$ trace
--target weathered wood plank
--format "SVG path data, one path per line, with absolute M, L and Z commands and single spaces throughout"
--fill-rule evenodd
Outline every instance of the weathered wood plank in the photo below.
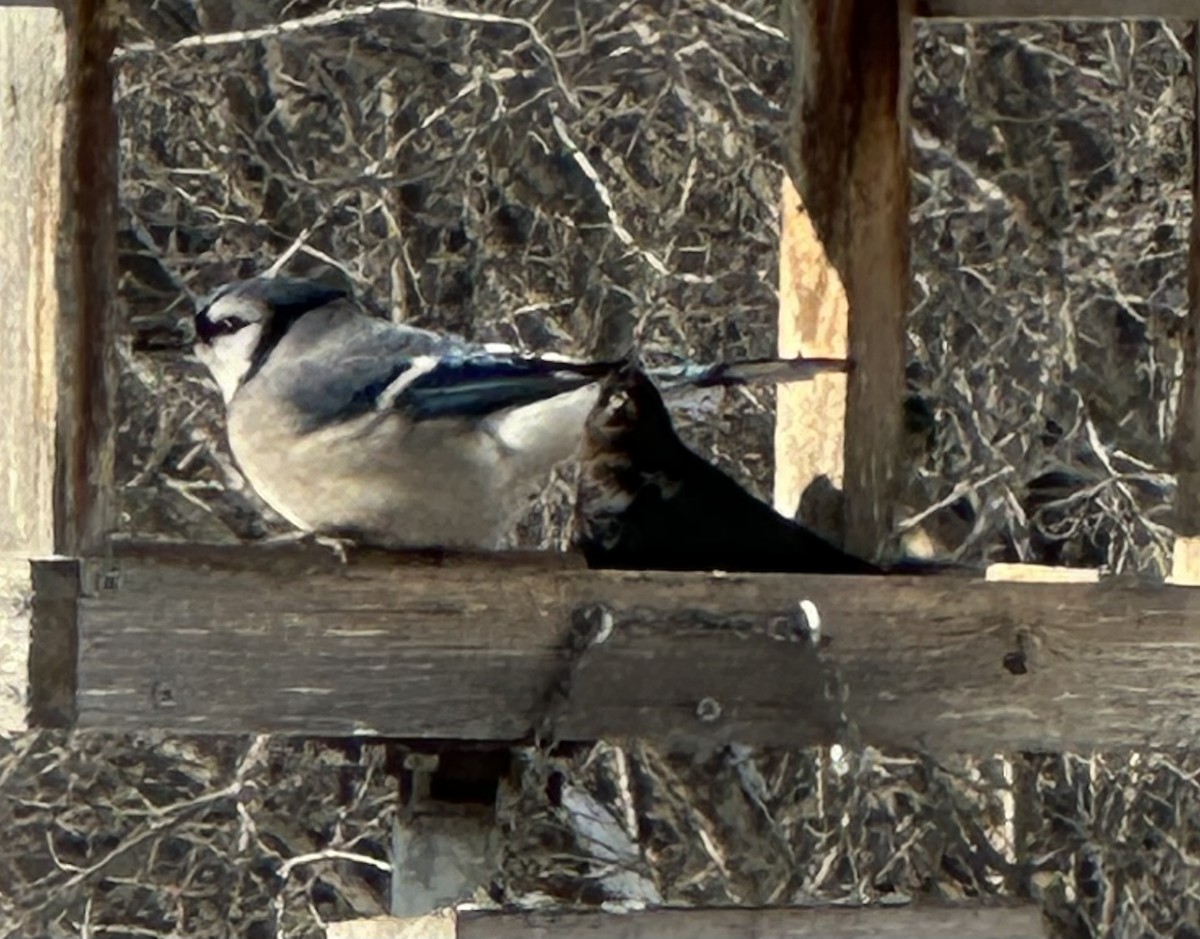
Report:
M 793 87 L 787 154 L 789 171 L 832 267 L 838 272 L 849 302 L 848 344 L 854 367 L 848 379 L 844 438 L 845 546 L 863 557 L 877 557 L 890 541 L 899 474 L 896 466 L 902 439 L 902 407 L 906 353 L 904 328 L 909 292 L 910 189 L 908 105 L 911 58 L 911 0 L 880 5 L 872 0 L 790 0 L 788 7 L 793 53 Z
M 0 403 L 0 587 L 0 731 L 20 729 L 25 725 L 30 618 L 28 600 L 31 588 L 28 558 L 54 552 L 55 415 L 58 405 L 56 350 L 61 325 L 56 286 L 64 123 L 63 84 L 65 80 L 67 39 L 62 16 L 56 9 L 0 9 Z
M 1172 452 L 1178 482 L 1175 499 L 1177 537 L 1175 545 L 1172 577 L 1179 583 L 1200 583 L 1200 443 L 1200 211 L 1196 207 L 1200 192 L 1200 83 L 1197 83 L 1194 101 L 1195 111 L 1192 128 L 1193 210 L 1191 222 L 1188 267 L 1188 308 L 1182 340 L 1184 365 Z M 1200 73 L 1200 20 L 1194 26 L 1191 39 L 1194 76 Z
M 326 939 L 456 939 L 457 927 L 457 915 L 454 909 L 448 908 L 419 917 L 378 917 L 329 923 L 326 929 Z
M 1053 20 L 1070 19 L 1200 19 L 1200 0 L 918 0 L 916 14 L 921 17 L 961 20 L 982 19 L 1004 20 L 1023 19 Z
M 57 404 L 56 339 L 59 320 L 55 279 L 60 203 L 60 168 L 64 113 L 62 102 L 66 55 L 66 37 L 61 15 L 54 9 L 5 9 L 0 11 L 0 122 L 0 296 L 0 400 L 0 480 L 0 555 L 44 555 L 53 552 L 54 417 Z
M 519 913 L 459 912 L 457 939 L 541 939 L 548 936 L 557 939 L 727 939 L 913 939 L 1039 939 L 1046 934 L 1039 909 L 1031 905 L 1012 908 L 948 907 L 864 908 L 656 910 L 630 914 L 602 913 Z
M 0 213 L 0 408 L 0 604 L 5 612 L 0 640 L 0 729 L 24 726 L 29 619 L 23 598 L 30 590 L 27 558 L 98 547 L 110 528 L 113 479 L 111 396 L 115 347 L 111 339 L 110 306 L 116 272 L 116 130 L 110 65 L 115 21 L 107 4 L 97 0 L 53 4 L 5 4 L 0 15 Z
M 835 268 L 831 265 L 791 178 L 785 175 L 782 185 L 778 346 L 780 356 L 823 356 L 843 358 L 848 355 L 848 303 L 845 289 Z M 826 476 L 833 490 L 842 487 L 844 467 L 844 441 L 847 375 L 826 374 L 807 382 L 778 385 L 775 436 L 774 507 L 788 518 L 795 518 L 807 488 L 820 477 Z M 823 504 L 818 512 L 802 514 L 803 521 L 830 537 L 842 537 L 840 512 L 831 515 Z
M 74 683 L 75 726 L 124 731 L 152 727 L 207 733 L 262 732 L 511 741 L 537 734 L 568 739 L 639 735 L 684 748 L 728 742 L 798 746 L 838 739 L 851 728 L 867 743 L 942 751 L 1084 750 L 1143 746 L 1200 747 L 1200 591 L 1112 580 L 1080 585 L 990 583 L 975 577 L 884 578 L 595 572 L 494 564 L 421 565 L 378 554 L 340 563 L 325 551 L 194 548 L 117 556 L 112 562 L 86 564 L 77 613 L 77 669 L 44 669 L 33 680 L 67 687 L 34 687 L 39 699 L 60 701 Z M 798 610 L 805 599 L 820 613 L 820 650 L 815 652 Z
M 59 225 L 63 259 L 57 280 L 62 311 L 58 350 L 57 454 L 55 480 L 55 548 L 60 553 L 72 554 L 99 549 L 115 524 L 114 438 L 114 397 L 116 385 L 116 353 L 114 314 L 117 271 L 117 123 L 113 94 L 112 54 L 115 47 L 117 16 L 113 4 L 104 0 L 63 0 L 69 40 L 67 62 L 67 116 L 62 159 L 64 206 Z
M 33 605 L 28 660 L 29 691 L 28 702 L 28 721 L 35 726 L 70 726 L 75 719 L 76 685 L 79 634 L 75 626 L 80 580 L 80 563 L 70 560 L 52 560 L 32 564 L 32 588 L 37 602 Z
M 1039 939 L 1046 934 L 1038 907 L 1031 905 L 1005 907 L 928 907 L 884 908 L 664 909 L 627 913 L 597 912 L 556 912 L 442 911 L 420 919 L 381 918 L 330 924 L 329 939 L 441 939 L 541 939 L 546 936 L 555 939 L 777 939 L 944 939 Z

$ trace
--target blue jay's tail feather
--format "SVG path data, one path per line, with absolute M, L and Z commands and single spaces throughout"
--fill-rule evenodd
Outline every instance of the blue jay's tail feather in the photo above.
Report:
M 403 370 L 397 375 L 387 374 L 384 387 L 399 379 L 405 384 L 391 403 L 416 420 L 449 417 L 480 418 L 500 411 L 527 405 L 588 385 L 627 368 L 638 368 L 634 362 L 583 363 L 490 352 L 468 356 L 446 355 L 433 362 L 426 371 L 410 379 Z M 704 366 L 687 365 L 651 370 L 647 373 L 668 392 L 679 389 L 737 385 L 753 382 L 809 380 L 818 373 L 847 370 L 845 359 L 815 359 L 764 359 Z
M 850 367 L 849 360 L 836 358 L 769 358 L 748 360 L 704 366 L 694 364 L 648 369 L 647 373 L 665 390 L 684 385 L 703 387 L 740 385 L 754 382 L 786 382 L 810 380 L 821 373 L 846 373 Z

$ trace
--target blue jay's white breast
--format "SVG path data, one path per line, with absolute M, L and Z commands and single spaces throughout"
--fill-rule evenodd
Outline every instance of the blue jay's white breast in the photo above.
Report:
M 393 547 L 438 546 L 491 549 L 502 546 L 515 521 L 544 486 L 554 465 L 575 454 L 581 439 L 583 423 L 599 393 L 595 384 L 481 420 L 441 419 L 411 423 L 401 412 L 373 412 L 304 433 L 297 417 L 272 390 L 269 376 L 257 376 L 241 388 L 228 408 L 230 445 L 253 488 L 269 505 L 298 527 L 309 531 L 356 536 L 367 543 Z

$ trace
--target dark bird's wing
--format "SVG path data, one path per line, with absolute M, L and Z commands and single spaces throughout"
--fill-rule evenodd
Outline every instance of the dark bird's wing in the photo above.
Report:
M 630 569 L 758 571 L 865 574 L 881 572 L 876 566 L 844 552 L 810 530 L 783 517 L 683 444 L 676 434 L 659 393 L 643 373 L 627 367 L 609 378 L 587 423 L 577 512 L 582 550 L 591 566 Z

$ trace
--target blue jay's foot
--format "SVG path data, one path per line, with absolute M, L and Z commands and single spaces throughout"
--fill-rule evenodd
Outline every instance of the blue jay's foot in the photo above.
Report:
M 348 550 L 356 545 L 355 541 L 349 538 L 345 538 L 305 531 L 296 530 L 275 535 L 263 539 L 262 544 L 309 544 L 321 546 L 331 551 L 342 564 L 348 563 Z
M 576 511 L 581 548 L 590 566 L 641 569 L 804 572 L 814 573 L 880 573 L 876 566 L 842 551 L 805 527 L 786 519 L 684 445 L 677 436 L 661 396 L 649 378 L 637 368 L 624 367 L 605 380 L 597 404 L 586 421 L 581 458 L 581 472 Z

